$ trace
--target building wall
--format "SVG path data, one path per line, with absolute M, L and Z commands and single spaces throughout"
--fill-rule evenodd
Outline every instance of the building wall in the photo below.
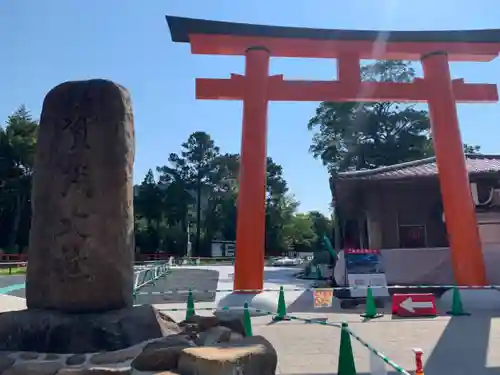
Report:
M 337 209 L 341 219 L 342 227 L 342 247 L 367 247 L 383 249 L 391 249 L 405 247 L 424 247 L 435 248 L 448 246 L 446 227 L 442 216 L 443 212 L 438 178 L 417 178 L 404 181 L 388 180 L 371 181 L 355 180 L 340 181 L 336 188 Z M 482 243 L 493 243 L 500 245 L 500 236 L 496 232 L 500 231 L 500 199 L 497 194 L 496 203 L 476 207 L 477 216 Z M 492 188 L 500 189 L 500 174 L 485 174 L 480 176 L 471 176 L 470 180 L 477 183 L 479 202 L 487 202 Z M 402 246 L 400 239 L 400 226 L 411 226 L 416 225 L 425 226 L 425 246 Z M 332 182 L 332 192 L 336 191 Z
M 426 235 L 426 247 L 448 247 L 446 226 L 442 219 L 442 209 L 439 185 L 438 180 L 417 180 L 406 182 L 384 181 L 365 185 L 363 189 L 363 204 L 368 222 L 370 240 L 370 247 L 386 249 L 401 247 L 399 226 L 425 225 Z M 489 207 L 485 208 L 477 207 L 479 228 L 483 241 L 497 241 L 497 236 L 493 236 L 491 232 L 500 228 L 499 215 L 500 207 Z M 486 201 L 491 187 L 498 187 L 500 181 L 496 178 L 483 177 L 481 178 L 471 178 L 471 182 L 477 182 L 480 201 Z
M 382 248 L 400 248 L 399 226 L 425 225 L 426 247 L 439 247 L 448 245 L 445 225 L 442 221 L 440 205 L 440 193 L 437 181 L 428 180 L 415 182 L 380 182 L 366 187 L 365 193 L 365 207 L 368 219 L 372 218 L 375 223 L 374 231 L 380 229 L 380 241 L 372 246 Z M 371 235 L 377 237 L 375 233 Z

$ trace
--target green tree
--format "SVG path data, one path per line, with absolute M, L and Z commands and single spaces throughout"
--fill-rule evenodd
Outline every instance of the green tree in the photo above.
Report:
M 314 130 L 313 141 L 310 150 L 316 158 L 320 158 L 331 172 L 372 168 L 385 165 L 389 165 L 425 157 L 429 138 L 430 123 L 427 111 L 417 110 L 412 106 L 386 102 L 380 103 L 337 103 L 323 102 L 318 107 L 315 115 L 309 122 L 308 126 L 310 130 Z M 373 64 L 361 67 L 362 81 L 399 82 L 409 82 L 415 77 L 415 72 L 409 63 L 402 61 L 380 61 Z
M 289 189 L 286 181 L 283 176 L 283 170 L 282 166 L 278 164 L 270 157 L 267 158 L 266 177 L 266 249 L 271 253 L 278 253 L 289 249 L 284 230 L 286 225 L 290 223 L 299 205 L 292 194 L 289 193 Z
M 234 241 L 236 238 L 236 224 L 238 184 L 239 162 L 239 154 L 225 154 L 219 156 L 214 160 L 211 178 L 211 188 L 208 197 L 208 203 L 204 217 L 205 219 L 206 236 L 207 240 L 216 239 Z
M 316 211 L 310 211 L 308 214 L 312 222 L 314 232 L 317 236 L 316 241 L 313 246 L 316 251 L 324 247 L 323 240 L 323 236 L 326 236 L 331 239 L 333 234 L 333 224 L 332 220 L 324 215 L 320 212 Z
M 481 146 L 475 145 L 470 145 L 465 143 L 464 142 L 463 147 L 464 154 L 474 154 L 476 155 L 481 154 Z M 433 156 L 435 155 L 432 141 L 432 137 L 430 137 L 428 143 L 426 147 L 426 155 L 429 156 Z
M 168 166 L 156 167 L 159 174 L 159 184 L 164 194 L 164 237 L 164 243 L 168 252 L 180 255 L 185 255 L 188 248 L 189 236 L 190 229 L 189 224 L 194 215 L 192 208 L 195 202 L 192 192 L 192 187 L 187 175 L 188 171 L 187 167 L 175 169 Z
M 214 163 L 219 154 L 219 149 L 211 138 L 206 132 L 198 131 L 191 134 L 186 142 L 181 145 L 181 151 L 180 155 L 175 153 L 170 154 L 169 159 L 170 166 L 159 167 L 160 173 L 172 173 L 174 170 L 182 178 L 184 185 L 190 192 L 194 191 L 196 206 L 196 237 L 195 242 L 194 255 L 201 255 L 202 211 L 202 205 L 212 185 L 211 180 L 214 169 Z
M 481 154 L 481 146 L 475 145 L 469 145 L 464 143 L 463 147 L 464 149 L 464 153 L 469 154 Z
M 7 120 L 5 127 L 0 129 L 0 226 L 1 232 L 7 233 L 7 238 L 0 239 L 4 246 L 11 251 L 16 247 L 21 248 L 27 245 L 31 211 L 30 207 L 31 181 L 32 176 L 38 124 L 23 104 Z
M 136 221 L 138 227 L 136 239 L 137 246 L 144 249 L 149 253 L 152 249 L 154 253 L 160 250 L 161 244 L 161 236 L 160 229 L 164 213 L 164 209 L 165 193 L 161 186 L 156 181 L 152 170 L 150 169 L 147 173 L 142 183 L 137 188 L 137 193 L 134 200 L 135 211 L 138 221 Z M 145 221 L 146 225 L 142 226 L 141 219 Z
M 285 237 L 287 246 L 290 250 L 308 252 L 312 250 L 318 238 L 318 236 L 314 229 L 314 224 L 310 214 L 301 213 L 297 213 L 291 217 L 288 223 L 286 223 L 283 229 L 283 236 Z

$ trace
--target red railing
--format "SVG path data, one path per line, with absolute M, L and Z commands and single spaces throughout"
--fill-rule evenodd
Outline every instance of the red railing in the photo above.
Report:
M 136 254 L 135 255 L 135 260 L 139 262 L 144 261 L 152 261 L 159 260 L 168 261 L 170 257 L 173 254 L 163 253 L 158 253 L 144 254 L 138 253 Z
M 136 261 L 144 261 L 163 260 L 168 261 L 171 254 L 161 253 L 157 254 L 151 253 L 153 254 L 136 254 L 135 257 Z M 28 257 L 27 258 L 27 254 L 0 254 L 0 263 L 5 262 L 26 262 Z
M 26 262 L 27 260 L 27 254 L 0 254 L 0 262 Z

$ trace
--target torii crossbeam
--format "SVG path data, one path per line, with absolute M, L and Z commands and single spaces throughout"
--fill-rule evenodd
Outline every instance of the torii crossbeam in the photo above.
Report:
M 203 99 L 241 100 L 244 104 L 238 206 L 237 234 L 234 290 L 262 290 L 264 276 L 266 154 L 267 138 L 267 106 L 269 101 L 321 101 L 344 102 L 354 101 L 373 102 L 387 101 L 428 103 L 431 119 L 431 125 L 455 278 L 458 285 L 485 285 L 487 281 L 474 205 L 471 197 L 457 114 L 456 103 L 482 103 L 499 101 L 496 84 L 468 84 L 462 79 L 451 80 L 449 61 L 489 62 L 500 54 L 500 30 L 444 31 L 368 31 L 332 30 L 266 26 L 212 21 L 166 16 L 173 42 L 190 43 L 192 54 L 245 55 L 245 76 L 232 74 L 230 79 L 196 79 L 196 98 Z M 334 81 L 308 81 L 284 80 L 282 75 L 269 76 L 269 62 L 271 57 L 337 58 L 338 79 Z M 394 83 L 360 82 L 360 59 L 411 60 L 423 62 L 424 78 L 410 83 Z

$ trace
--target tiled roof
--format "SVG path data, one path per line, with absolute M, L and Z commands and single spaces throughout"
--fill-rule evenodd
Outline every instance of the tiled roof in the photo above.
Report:
M 334 178 L 338 180 L 354 179 L 355 180 L 378 180 L 401 179 L 416 177 L 423 177 L 434 176 L 438 175 L 435 157 L 434 157 L 383 167 L 372 169 L 338 173 Z M 500 155 L 486 155 L 466 154 L 466 163 L 469 174 L 500 173 Z

